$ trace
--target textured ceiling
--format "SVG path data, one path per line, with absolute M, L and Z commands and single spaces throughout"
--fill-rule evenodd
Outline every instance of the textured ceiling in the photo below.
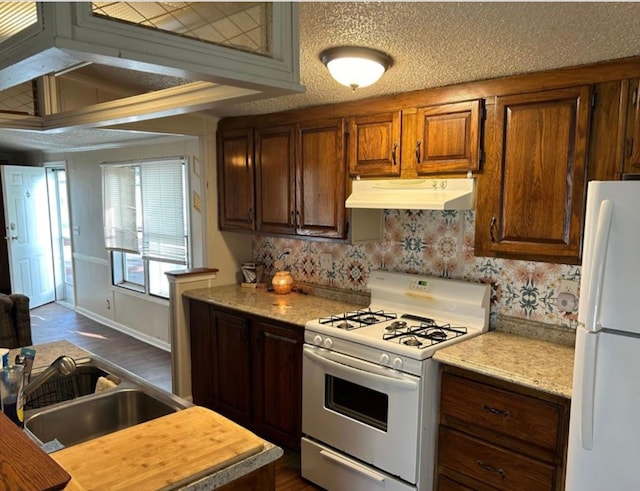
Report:
M 522 3 L 500 2 L 483 3 L 423 2 L 302 2 L 300 6 L 300 62 L 301 82 L 308 88 L 306 93 L 221 108 L 214 113 L 219 116 L 256 114 L 378 96 L 475 80 L 498 77 L 640 55 L 640 3 L 600 3 L 558 2 Z M 337 45 L 362 45 L 382 50 L 393 57 L 394 64 L 376 85 L 354 91 L 332 80 L 318 56 L 323 49 Z M 14 139 L 15 145 L 27 145 L 35 149 L 47 148 L 39 137 L 25 141 Z M 9 143 L 0 129 L 0 148 Z M 78 134 L 78 146 L 86 146 L 82 136 Z M 58 134 L 46 138 L 60 138 Z
M 618 3 L 542 2 L 538 3 L 430 2 L 315 2 L 300 4 L 301 83 L 307 86 L 307 93 L 244 104 L 222 109 L 218 114 L 231 115 L 262 113 L 403 92 L 452 84 L 626 57 L 640 54 L 640 3 Z M 385 52 L 393 57 L 394 65 L 375 85 L 354 91 L 333 81 L 319 58 L 319 53 L 326 48 L 340 45 L 358 45 L 371 47 Z

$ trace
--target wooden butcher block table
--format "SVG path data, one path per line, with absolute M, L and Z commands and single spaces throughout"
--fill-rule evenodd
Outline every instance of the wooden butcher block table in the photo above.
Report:
M 73 478 L 68 489 L 100 490 L 165 490 L 176 489 L 244 459 L 263 450 L 264 441 L 252 433 L 220 415 L 205 408 L 196 406 L 103 436 L 50 454 Z

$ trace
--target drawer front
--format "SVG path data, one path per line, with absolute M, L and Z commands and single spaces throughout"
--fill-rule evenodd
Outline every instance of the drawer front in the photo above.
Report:
M 471 488 L 467 487 L 448 478 L 444 476 L 440 475 L 438 479 L 437 491 L 475 491 Z
M 353 459 L 321 444 L 303 437 L 301 441 L 301 473 L 302 477 L 328 490 L 369 491 L 415 491 L 415 486 L 384 473 L 359 461 Z
M 438 459 L 439 465 L 450 468 L 467 476 L 500 490 L 538 491 L 552 490 L 554 485 L 556 470 L 554 466 L 540 462 L 525 456 L 494 446 L 462 433 L 440 426 Z
M 514 393 L 450 374 L 445 372 L 442 379 L 441 406 L 441 415 L 452 417 L 475 426 L 480 426 L 552 450 L 557 449 L 562 415 L 562 408 L 546 401 Z

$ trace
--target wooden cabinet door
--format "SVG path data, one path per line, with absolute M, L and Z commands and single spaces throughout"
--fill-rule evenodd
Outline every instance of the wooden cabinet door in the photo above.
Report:
M 295 172 L 294 149 L 294 125 L 288 125 L 279 127 L 255 129 L 255 150 L 257 218 L 257 230 L 261 232 L 284 233 L 292 234 L 295 230 Z
M 349 118 L 349 130 L 348 159 L 349 175 L 353 177 L 358 176 L 369 177 L 400 176 L 401 170 L 400 165 L 401 147 L 401 111 L 395 111 L 386 113 L 374 114 Z
M 241 425 L 249 425 L 251 420 L 251 378 L 250 321 L 246 318 L 213 309 L 212 314 L 215 320 L 216 332 L 216 369 L 213 375 L 216 379 L 215 409 Z
M 253 129 L 220 132 L 217 136 L 217 142 L 219 214 L 219 224 L 220 230 L 240 231 L 255 231 L 254 178 L 254 164 Z
M 534 93 L 496 97 L 493 127 L 493 148 L 479 190 L 476 220 L 476 254 L 576 264 L 580 262 L 581 240 L 586 181 L 585 167 L 590 106 L 590 85 Z
M 345 135 L 344 120 L 340 118 L 326 120 L 300 123 L 296 125 L 297 136 L 296 143 L 296 232 L 300 235 L 334 238 L 345 238 L 345 156 L 344 139 Z
M 422 175 L 438 173 L 476 171 L 480 168 L 481 100 L 421 107 L 417 109 L 416 148 L 415 152 L 417 174 Z
M 622 172 L 626 174 L 640 174 L 640 104 L 638 100 L 640 96 L 639 90 L 640 79 L 631 79 L 628 84 L 627 110 L 626 129 L 624 148 L 624 156 Z
M 254 348 L 256 349 L 254 375 L 254 421 L 258 432 L 279 443 L 295 449 L 299 448 L 301 435 L 302 359 L 302 350 L 303 338 L 301 329 L 289 328 L 258 320 L 254 326 Z
M 214 385 L 215 361 L 214 353 L 216 352 L 215 343 L 215 327 L 210 316 L 209 304 L 194 300 L 189 300 L 189 323 L 190 345 L 192 398 L 194 403 L 211 409 L 215 409 L 215 389 Z

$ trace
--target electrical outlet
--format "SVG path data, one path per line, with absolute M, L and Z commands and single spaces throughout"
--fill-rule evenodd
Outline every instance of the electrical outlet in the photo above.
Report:
M 578 287 L 579 285 L 577 281 L 567 280 L 561 280 L 560 282 L 559 293 L 568 293 L 577 297 L 578 293 Z
M 321 270 L 332 270 L 333 268 L 333 263 L 332 254 L 330 253 L 322 253 L 319 255 L 320 259 L 320 266 Z

